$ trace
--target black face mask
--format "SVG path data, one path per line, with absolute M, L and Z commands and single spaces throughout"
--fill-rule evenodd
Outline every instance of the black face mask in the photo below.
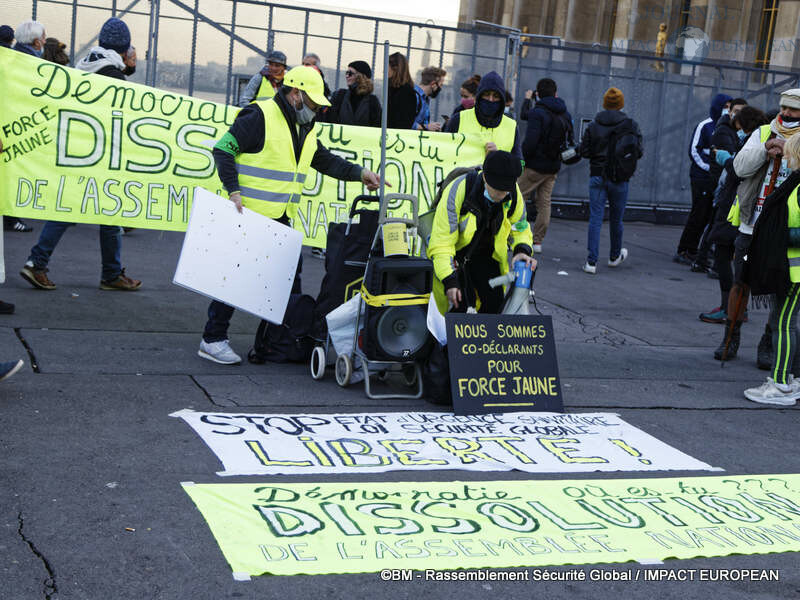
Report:
M 502 106 L 501 101 L 492 101 L 482 98 L 476 102 L 476 110 L 483 116 L 489 118 L 493 117 L 501 110 Z
M 439 88 L 438 86 L 434 91 L 433 89 L 429 95 L 429 98 L 433 98 L 432 99 L 437 97 L 441 90 L 440 86 Z

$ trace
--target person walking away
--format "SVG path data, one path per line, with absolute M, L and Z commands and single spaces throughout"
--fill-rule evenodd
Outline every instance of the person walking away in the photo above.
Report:
M 243 206 L 286 225 L 297 215 L 303 184 L 310 168 L 335 178 L 350 181 L 360 181 L 371 190 L 378 189 L 380 178 L 371 171 L 334 155 L 321 144 L 315 131 L 314 114 L 330 102 L 325 98 L 321 75 L 313 67 L 297 66 L 286 73 L 284 84 L 275 96 L 266 100 L 253 102 L 239 112 L 230 128 L 215 145 L 213 154 L 220 179 L 231 200 L 240 213 Z M 241 359 L 230 346 L 227 332 L 235 308 L 215 300 L 211 302 L 198 354 L 202 358 L 221 364 L 239 364 Z M 292 293 L 300 293 L 301 261 L 292 288 Z
M 692 206 L 678 244 L 677 251 L 673 259 L 676 263 L 690 265 L 695 261 L 701 235 L 710 219 L 713 200 L 714 186 L 710 176 L 710 157 L 711 139 L 716 123 L 719 119 L 725 106 L 733 98 L 725 94 L 717 94 L 712 100 L 709 110 L 709 117 L 698 123 L 695 128 L 690 143 L 689 151 L 690 163 L 690 182 L 692 198 Z
M 286 54 L 278 50 L 272 50 L 267 54 L 265 66 L 256 74 L 252 77 L 246 86 L 240 98 L 239 106 L 244 107 L 253 101 L 260 101 L 274 96 L 276 92 L 281 86 L 287 66 Z
M 563 100 L 557 97 L 557 86 L 555 81 L 549 78 L 543 78 L 537 84 L 537 102 L 528 115 L 528 126 L 522 146 L 525 167 L 519 181 L 519 185 L 523 198 L 527 199 L 531 193 L 535 191 L 535 204 L 536 218 L 533 228 L 533 250 L 536 254 L 542 251 L 542 244 L 549 225 L 551 213 L 551 196 L 561 164 L 560 156 L 564 143 L 574 137 L 572 119 Z
M 590 214 L 588 232 L 588 255 L 582 271 L 595 275 L 599 251 L 599 241 L 606 201 L 609 205 L 610 255 L 608 267 L 617 267 L 628 257 L 628 251 L 623 246 L 623 217 L 628 195 L 629 181 L 635 170 L 637 161 L 643 156 L 642 136 L 638 124 L 623 112 L 624 96 L 621 90 L 612 86 L 604 93 L 602 106 L 604 110 L 598 113 L 586 129 L 580 144 L 580 156 L 590 159 L 590 173 L 589 192 Z
M 76 67 L 82 71 L 103 75 L 123 81 L 135 71 L 136 55 L 130 44 L 130 32 L 126 24 L 118 18 L 110 18 L 103 24 L 98 37 L 98 46 L 92 48 L 87 56 L 80 60 Z M 121 227 L 114 225 L 99 225 L 99 231 L 102 269 L 99 289 L 111 291 L 135 291 L 141 287 L 142 282 L 127 276 L 121 264 Z M 64 233 L 73 224 L 59 221 L 47 221 L 20 274 L 27 281 L 36 288 L 44 290 L 55 290 L 56 286 L 47 275 L 47 268 L 52 254 Z

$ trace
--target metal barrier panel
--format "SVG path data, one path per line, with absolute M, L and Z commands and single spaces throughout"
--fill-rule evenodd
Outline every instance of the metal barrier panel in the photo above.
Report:
M 767 112 L 778 108 L 779 92 L 797 86 L 798 74 L 707 63 L 695 63 L 580 48 L 555 47 L 541 44 L 524 44 L 515 105 L 521 106 L 525 89 L 534 89 L 539 78 L 551 76 L 557 83 L 559 96 L 565 101 L 573 119 L 577 142 L 588 124 L 602 108 L 602 96 L 610 86 L 618 87 L 625 96 L 624 112 L 638 122 L 643 134 L 644 155 L 630 184 L 629 203 L 643 206 L 683 207 L 691 204 L 689 185 L 689 147 L 693 131 L 699 122 L 709 117 L 710 102 L 715 94 L 723 92 L 735 97 L 743 97 L 751 104 Z M 560 171 L 554 194 L 559 199 L 586 201 L 588 197 L 589 166 L 587 159 Z

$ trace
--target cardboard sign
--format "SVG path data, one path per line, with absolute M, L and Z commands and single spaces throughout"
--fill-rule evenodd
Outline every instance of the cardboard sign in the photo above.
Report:
M 452 397 L 455 415 L 521 411 L 538 411 L 563 412 L 563 408 L 551 316 L 467 314 L 447 313 L 446 320 Z
M 282 323 L 289 298 L 302 245 L 302 236 L 299 232 L 276 221 L 245 208 L 241 214 L 237 212 L 233 203 L 202 188 L 196 188 L 191 216 L 173 281 L 176 284 L 250 313 L 276 324 Z

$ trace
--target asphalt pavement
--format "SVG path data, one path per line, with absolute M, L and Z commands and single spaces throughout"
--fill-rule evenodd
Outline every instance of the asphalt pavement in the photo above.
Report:
M 100 257 L 97 226 L 77 226 L 67 231 L 51 262 L 49 276 L 59 287 L 53 291 L 35 290 L 17 274 L 42 227 L 35 221 L 35 233 L 5 233 L 6 282 L 0 289 L 0 299 L 17 304 L 15 315 L 0 316 L 1 361 L 24 358 L 27 366 L 0 387 L 0 600 L 67 599 L 375 598 L 652 598 L 722 598 L 733 600 L 800 597 L 797 552 L 666 561 L 664 568 L 721 568 L 780 569 L 780 582 L 607 582 L 477 583 L 382 582 L 377 574 L 278 577 L 264 576 L 237 583 L 202 517 L 179 482 L 220 483 L 218 459 L 183 421 L 167 416 L 181 409 L 275 413 L 442 410 L 423 401 L 368 400 L 360 384 L 341 389 L 330 375 L 320 382 L 311 381 L 306 364 L 218 366 L 196 356 L 209 301 L 171 283 L 183 235 L 138 229 L 123 237 L 123 263 L 129 275 L 144 280 L 140 292 L 99 291 Z M 535 285 L 538 309 L 553 316 L 566 411 L 571 412 L 612 412 L 684 453 L 725 470 L 726 475 L 800 473 L 796 438 L 800 409 L 768 407 L 745 401 L 742 390 L 762 382 L 766 374 L 755 367 L 755 349 L 768 313 L 751 309 L 738 358 L 722 368 L 712 357 L 724 327 L 698 321 L 698 314 L 719 304 L 718 283 L 671 261 L 681 228 L 626 222 L 627 262 L 612 270 L 601 260 L 593 277 L 580 271 L 586 252 L 586 222 L 554 220 L 546 238 Z M 409 473 L 397 471 L 366 476 L 280 476 L 270 481 L 469 481 L 515 479 L 560 479 L 566 476 L 500 472 L 436 471 Z M 230 327 L 233 348 L 246 355 L 258 320 L 238 311 Z M 305 250 L 304 291 L 317 294 L 324 265 Z M 708 475 L 673 471 L 656 473 L 589 473 L 568 478 L 635 478 Z M 608 234 L 604 226 L 600 256 L 608 256 Z M 232 477 L 223 482 L 255 482 L 257 477 Z M 608 570 L 624 570 L 632 565 L 608 565 Z

